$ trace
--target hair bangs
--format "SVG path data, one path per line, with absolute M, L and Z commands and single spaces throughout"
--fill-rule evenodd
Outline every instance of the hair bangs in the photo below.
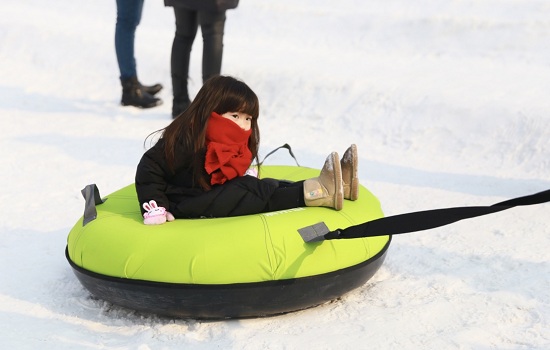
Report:
M 256 120 L 259 116 L 259 101 L 255 93 L 245 84 L 239 81 L 234 81 L 230 89 L 226 90 L 222 97 L 218 106 L 216 112 L 222 114 L 228 112 L 240 112 L 245 113 L 251 116 Z

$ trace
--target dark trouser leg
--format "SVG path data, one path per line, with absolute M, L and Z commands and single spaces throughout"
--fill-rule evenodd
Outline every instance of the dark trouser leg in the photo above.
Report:
M 221 70 L 223 51 L 223 43 L 224 29 L 226 17 L 225 11 L 220 12 L 199 12 L 199 23 L 200 23 L 203 40 L 202 73 L 203 83 L 211 77 L 220 74 Z
M 173 93 L 173 100 L 172 115 L 175 117 L 185 110 L 190 102 L 187 83 L 189 72 L 190 58 L 192 47 L 198 28 L 198 13 L 195 11 L 174 7 L 175 18 L 176 22 L 176 30 L 171 53 L 171 73 Z
M 116 0 L 117 8 L 117 18 L 115 32 L 115 48 L 120 74 L 120 79 L 123 80 L 135 77 L 137 77 L 136 63 L 134 53 L 135 31 L 140 22 L 144 0 Z
M 303 190 L 303 181 L 295 182 L 289 182 L 279 181 L 279 187 L 275 190 L 270 198 L 264 211 L 268 212 L 289 209 L 300 207 L 305 207 L 304 197 Z
M 229 181 L 222 185 L 215 186 L 210 190 L 196 197 L 182 196 L 168 194 L 170 201 L 169 210 L 177 218 L 222 217 L 226 217 L 255 214 L 265 212 L 288 209 L 305 206 L 303 198 L 303 181 L 295 183 L 282 182 L 272 179 L 260 179 L 250 176 L 242 176 Z
M 159 86 L 148 87 L 144 88 L 139 82 L 137 78 L 137 71 L 134 51 L 135 31 L 140 22 L 141 18 L 144 0 L 117 0 L 117 19 L 115 33 L 115 47 L 120 73 L 120 77 L 122 88 L 122 93 L 121 104 L 125 106 L 134 106 L 142 108 L 149 108 L 157 106 L 163 102 L 159 99 L 154 97 L 148 92 L 149 88 L 155 88 L 149 91 L 158 91 L 163 87 Z

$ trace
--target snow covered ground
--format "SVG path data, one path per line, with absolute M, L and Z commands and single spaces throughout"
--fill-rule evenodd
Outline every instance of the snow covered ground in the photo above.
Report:
M 84 202 L 79 192 L 86 184 L 97 183 L 103 196 L 133 181 L 135 167 L 144 150 L 144 137 L 170 122 L 171 99 L 169 57 L 174 28 L 173 12 L 159 1 L 147 1 L 136 41 L 139 78 L 145 83 L 162 82 L 164 106 L 145 111 L 119 106 L 120 92 L 114 48 L 115 1 L 73 1 L 3 0 L 0 4 L 0 184 L 0 347 L 4 349 L 306 349 L 550 349 L 550 204 L 515 209 L 429 231 L 395 237 L 383 267 L 365 286 L 323 306 L 277 317 L 213 322 L 162 318 L 140 314 L 91 298 L 75 278 L 64 256 L 67 233 L 82 213 Z M 360 180 L 379 197 L 387 215 L 448 206 L 485 205 L 550 188 L 550 2 L 543 0 L 407 0 L 275 1 L 243 0 L 236 10 L 228 12 L 223 72 L 244 79 L 257 93 L 261 101 L 262 155 L 287 141 L 302 165 L 319 168 L 330 150 L 343 152 L 351 141 L 360 147 Z M 189 87 L 194 94 L 200 87 L 201 40 L 199 35 L 193 53 Z M 293 162 L 282 152 L 270 159 L 271 164 Z

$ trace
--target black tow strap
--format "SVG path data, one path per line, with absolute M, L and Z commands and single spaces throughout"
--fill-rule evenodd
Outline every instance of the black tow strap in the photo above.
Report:
M 345 229 L 338 229 L 331 231 L 324 223 L 320 223 L 300 229 L 298 230 L 305 242 L 321 241 L 322 240 L 359 238 L 408 233 L 430 229 L 450 224 L 462 220 L 494 213 L 512 208 L 518 206 L 524 206 L 544 203 L 550 201 L 550 189 L 536 194 L 516 198 L 500 202 L 490 206 L 477 206 L 445 208 L 415 212 L 380 218 L 375 220 L 352 226 Z

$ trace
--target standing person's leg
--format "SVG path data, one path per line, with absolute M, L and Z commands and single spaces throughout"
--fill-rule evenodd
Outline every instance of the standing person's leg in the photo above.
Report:
M 116 0 L 117 10 L 117 16 L 115 32 L 115 47 L 121 80 L 126 80 L 137 76 L 136 63 L 134 53 L 135 31 L 140 22 L 144 0 Z
M 223 43 L 224 29 L 226 17 L 225 11 L 220 12 L 199 12 L 199 23 L 200 23 L 203 40 L 202 74 L 203 79 L 203 83 L 211 77 L 220 74 L 221 70 L 223 51 Z
M 141 18 L 144 0 L 117 0 L 117 18 L 115 32 L 115 48 L 120 74 L 120 80 L 123 88 L 121 104 L 126 106 L 129 105 L 144 108 L 148 108 L 156 106 L 162 103 L 160 99 L 153 97 L 150 93 L 154 94 L 161 90 L 162 86 L 159 84 L 152 86 L 142 86 L 138 80 L 135 56 L 134 51 L 135 35 L 136 29 L 140 22 Z
M 171 73 L 173 93 L 172 117 L 175 118 L 185 110 L 190 103 L 188 88 L 188 81 L 190 58 L 192 47 L 198 28 L 198 15 L 196 11 L 174 7 L 176 26 L 176 30 L 173 42 L 171 54 Z

